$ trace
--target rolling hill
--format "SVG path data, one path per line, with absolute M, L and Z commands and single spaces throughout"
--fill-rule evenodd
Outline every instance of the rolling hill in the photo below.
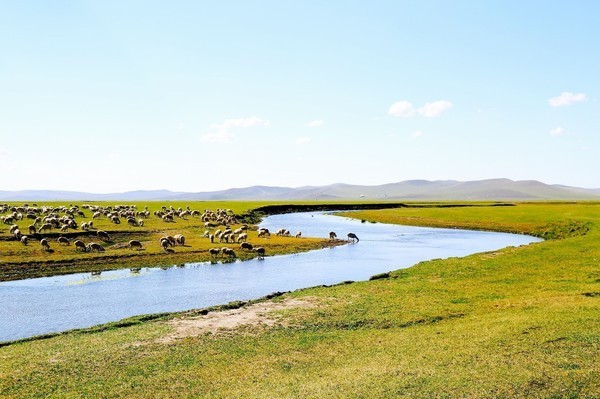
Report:
M 413 180 L 372 186 L 343 184 L 339 183 L 323 186 L 306 186 L 294 188 L 288 187 L 254 186 L 207 192 L 174 192 L 167 190 L 142 190 L 119 193 L 99 194 L 70 191 L 36 190 L 14 191 L 0 191 L 0 201 L 47 201 L 51 200 L 80 201 L 94 201 L 191 200 L 341 200 L 345 199 L 388 200 L 600 200 L 600 189 L 589 189 L 559 185 L 549 185 L 535 180 L 515 181 L 508 179 L 490 179 L 475 181 L 465 181 L 445 180 L 441 181 Z

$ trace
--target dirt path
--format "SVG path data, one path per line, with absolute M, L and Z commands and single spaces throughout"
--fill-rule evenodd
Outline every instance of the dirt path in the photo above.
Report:
M 288 299 L 282 302 L 263 302 L 240 308 L 231 310 L 210 313 L 206 315 L 187 318 L 180 318 L 172 320 L 168 322 L 173 328 L 173 332 L 157 341 L 161 343 L 171 343 L 179 339 L 202 335 L 207 333 L 220 334 L 229 332 L 243 326 L 260 326 L 287 325 L 282 317 L 272 313 L 275 311 L 293 308 L 306 308 L 316 306 L 316 298 L 303 298 L 302 300 L 296 299 Z

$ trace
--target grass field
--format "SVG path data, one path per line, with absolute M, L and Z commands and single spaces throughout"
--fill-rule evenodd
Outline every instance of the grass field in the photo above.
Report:
M 561 204 L 541 203 L 509 207 L 407 208 L 351 213 L 364 221 L 451 227 L 461 227 L 529 233 L 548 238 L 545 242 L 465 257 L 431 261 L 391 273 L 388 278 L 298 291 L 272 300 L 281 303 L 293 300 L 308 304 L 275 311 L 274 325 L 256 324 L 172 340 L 163 339 L 175 330 L 173 322 L 162 319 L 122 328 L 108 328 L 92 332 L 73 333 L 44 340 L 18 343 L 0 348 L 0 397 L 156 397 L 349 398 L 430 397 L 481 398 L 499 397 L 600 398 L 600 203 Z

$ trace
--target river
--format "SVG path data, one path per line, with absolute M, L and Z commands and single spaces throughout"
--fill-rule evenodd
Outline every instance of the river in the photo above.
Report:
M 329 231 L 335 231 L 341 239 L 349 232 L 353 232 L 361 239 L 358 243 L 297 254 L 223 264 L 194 263 L 166 268 L 143 267 L 139 273 L 123 270 L 107 271 L 98 276 L 85 273 L 12 281 L 0 283 L 0 342 L 100 324 L 136 315 L 187 310 L 222 304 L 236 300 L 246 300 L 260 297 L 276 291 L 285 291 L 324 284 L 329 285 L 348 280 L 366 280 L 373 274 L 409 267 L 423 260 L 461 256 L 542 241 L 532 236 L 488 232 L 403 226 L 375 223 L 366 223 L 325 213 L 293 213 L 266 217 L 261 225 L 275 231 L 280 228 L 288 228 L 293 234 L 300 230 L 305 237 L 328 237 Z

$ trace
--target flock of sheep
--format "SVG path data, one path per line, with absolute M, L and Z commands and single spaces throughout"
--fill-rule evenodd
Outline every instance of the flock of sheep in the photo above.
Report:
M 166 223 L 173 223 L 177 218 L 198 217 L 207 229 L 202 236 L 212 243 L 237 243 L 240 251 L 256 253 L 259 258 L 263 258 L 266 252 L 263 246 L 256 247 L 248 242 L 248 225 L 242 224 L 236 230 L 229 227 L 240 223 L 230 209 L 218 209 L 214 211 L 206 209 L 202 212 L 190 209 L 189 205 L 185 209 L 163 206 L 152 214 L 145 206 L 143 210 L 137 210 L 137 205 L 125 205 L 103 206 L 95 205 L 43 206 L 25 204 L 21 206 L 12 206 L 3 203 L 0 207 L 0 222 L 10 226 L 9 234 L 23 245 L 29 245 L 30 239 L 37 238 L 43 251 L 52 252 L 49 238 L 44 238 L 42 234 L 58 230 L 62 233 L 81 228 L 89 237 L 94 230 L 96 238 L 103 242 L 112 242 L 107 231 L 97 229 L 94 225 L 94 220 L 104 218 L 117 225 L 125 221 L 128 225 L 138 227 L 144 226 L 144 220 L 152 216 Z M 101 243 L 94 241 L 86 243 L 77 238 L 72 242 L 62 234 L 56 240 L 57 244 L 67 246 L 73 244 L 75 251 L 86 252 L 105 252 L 105 248 Z M 159 239 L 160 249 L 171 254 L 176 246 L 185 246 L 186 239 L 181 233 L 173 236 L 164 236 Z M 235 251 L 227 246 L 213 247 L 208 250 L 211 257 L 227 257 L 231 259 L 237 257 Z M 142 242 L 138 240 L 130 240 L 126 246 L 131 249 L 143 250 Z M 27 235 L 23 234 L 16 223 L 24 220 L 32 221 L 27 228 Z M 257 237 L 268 238 L 271 234 L 268 229 L 262 228 L 257 231 Z M 275 236 L 292 237 L 289 230 L 283 228 L 275 232 Z M 77 222 L 77 218 L 86 218 L 85 209 L 91 214 L 91 219 Z M 357 242 L 359 237 L 349 232 L 348 239 Z M 329 240 L 336 240 L 337 236 L 335 232 L 329 232 Z M 301 238 L 302 234 L 299 230 L 293 237 Z

